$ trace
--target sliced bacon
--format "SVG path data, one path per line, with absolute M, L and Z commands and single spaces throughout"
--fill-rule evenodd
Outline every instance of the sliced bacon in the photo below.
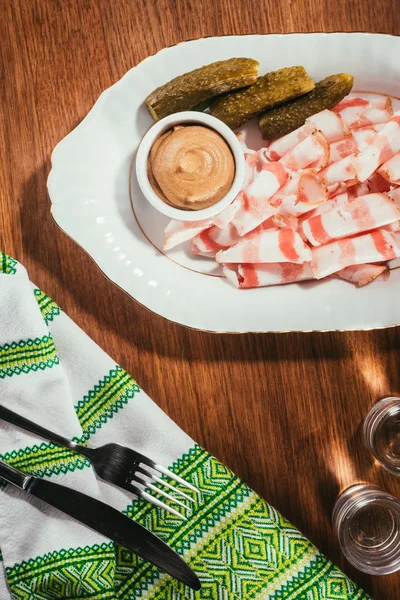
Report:
M 396 185 L 400 185 L 400 151 L 390 159 L 382 165 L 378 171 L 379 174 L 391 183 Z
M 309 213 L 303 217 L 302 222 L 313 217 L 327 212 L 342 206 L 347 203 L 351 200 L 349 193 L 347 191 L 337 195 L 316 207 Z
M 256 264 L 223 265 L 223 272 L 227 279 L 237 287 L 243 289 L 285 284 L 303 281 L 313 279 L 313 275 L 312 268 L 310 263 L 299 264 L 289 263 L 270 263 L 268 264 Z
M 355 265 L 349 266 L 337 272 L 337 277 L 355 284 L 359 287 L 361 287 L 371 282 L 384 273 L 388 271 L 388 267 L 384 265 L 368 264 L 363 264 L 359 265 Z
M 232 220 L 235 216 L 238 211 L 241 207 L 242 203 L 241 192 L 240 192 L 233 202 L 222 211 L 212 218 L 213 224 L 222 229 L 226 227 Z
M 260 171 L 255 174 L 253 182 L 244 189 L 241 195 L 241 205 L 231 222 L 236 228 L 240 235 L 244 235 L 255 228 L 278 211 L 267 201 L 286 183 L 287 177 L 287 172 L 281 163 L 264 163 Z
M 270 160 L 274 160 L 276 161 L 280 159 L 291 150 L 307 137 L 312 134 L 314 128 L 310 127 L 308 123 L 282 137 L 275 140 L 268 146 L 268 156 Z
M 325 137 L 329 143 L 335 142 L 344 138 L 351 134 L 340 116 L 328 110 L 324 110 L 308 118 L 303 126 L 288 134 L 272 142 L 268 149 L 267 155 L 270 160 L 278 160 L 308 136 L 315 130 L 319 130 Z
M 253 179 L 255 170 L 257 166 L 259 158 L 258 152 L 249 148 L 246 143 L 244 134 L 241 131 L 237 136 L 242 147 L 245 159 L 245 174 L 244 178 L 243 187 L 245 187 L 251 183 Z
M 272 229 L 276 230 L 278 227 L 271 218 L 267 220 L 251 231 L 244 236 L 240 236 L 234 224 L 230 223 L 226 228 L 220 229 L 215 226 L 205 230 L 192 239 L 192 243 L 202 252 L 216 252 L 227 248 L 236 244 L 240 241 L 249 239 L 260 233 L 260 232 Z
M 381 99 L 381 98 L 365 100 L 364 98 L 349 98 L 344 100 L 334 107 L 333 111 L 337 112 L 342 117 L 344 122 L 350 129 L 364 127 L 376 124 L 385 123 L 389 121 L 393 114 L 392 104 L 390 98 Z
M 211 254 L 215 255 L 220 250 L 227 247 L 232 244 L 236 243 L 237 239 L 240 239 L 236 231 L 236 239 L 229 238 L 229 237 L 226 233 L 227 230 L 222 230 L 215 226 L 205 230 L 192 239 L 192 248 L 196 248 L 198 252 L 202 254 L 206 253 L 207 255 Z M 219 238 L 221 234 L 224 234 L 225 240 L 232 242 L 230 243 L 222 244 Z M 233 232 L 233 238 L 235 235 Z
M 348 156 L 356 153 L 359 147 L 358 140 L 352 134 L 336 142 L 330 144 L 330 157 L 329 164 L 335 163 Z M 375 135 L 375 132 L 372 133 Z
M 378 192 L 379 193 L 385 193 L 391 190 L 391 184 L 376 170 L 368 179 L 365 183 L 367 183 L 369 187 L 369 192 L 372 193 Z
M 332 210 L 319 215 L 314 216 L 306 220 L 302 223 L 304 233 L 313 246 L 318 246 L 328 243 L 333 240 L 351 236 L 385 226 L 400 220 L 400 211 L 396 206 L 392 199 L 384 194 L 374 193 L 356 199 Z
M 182 243 L 191 239 L 214 224 L 211 218 L 203 220 L 188 222 L 185 221 L 171 220 L 168 224 L 165 230 L 165 238 L 164 249 L 169 250 Z
M 354 196 L 355 197 L 363 196 L 368 194 L 371 192 L 368 180 L 362 183 L 358 183 L 347 188 L 348 193 Z
M 308 212 L 318 205 L 324 202 L 327 197 L 327 188 L 318 175 L 311 171 L 303 171 L 298 173 L 293 173 L 284 187 L 279 190 L 270 200 L 270 204 L 278 209 L 282 213 L 289 214 L 296 217 Z
M 319 175 L 323 179 L 327 186 L 330 186 L 342 183 L 351 182 L 356 179 L 356 173 L 353 164 L 355 156 L 352 154 L 326 167 Z
M 378 96 L 380 97 L 370 98 L 369 101 L 369 105 L 372 107 L 384 110 L 386 110 L 392 114 L 390 115 L 393 115 L 393 111 L 392 100 L 390 97 L 386 96 Z
M 323 110 L 308 118 L 306 122 L 323 134 L 329 143 L 333 143 L 343 139 L 352 134 L 344 122 L 341 116 L 329 110 Z
M 316 130 L 310 135 L 309 135 L 288 152 L 279 160 L 278 164 L 281 164 L 290 171 L 297 171 L 300 169 L 304 169 L 311 165 L 315 165 L 315 168 L 322 168 L 329 162 L 329 144 L 323 134 Z
M 369 145 L 374 139 L 377 132 L 374 128 L 366 127 L 367 128 L 353 129 L 352 134 L 355 139 L 357 143 L 357 150 L 361 150 Z
M 272 216 L 271 220 L 274 225 L 279 228 L 288 228 L 294 231 L 298 231 L 299 222 L 298 218 L 292 215 L 284 213 L 280 213 Z
M 396 188 L 388 192 L 388 196 L 392 198 L 398 208 L 400 208 L 400 188 Z
M 394 156 L 400 149 L 400 114 L 395 114 L 385 126 L 375 137 L 371 143 L 356 156 L 353 162 L 356 172 L 358 180 L 362 182 L 369 178 L 380 166 Z
M 332 274 L 346 267 L 353 265 L 379 262 L 391 260 L 400 256 L 400 248 L 397 242 L 394 234 L 384 229 L 377 229 L 375 231 L 355 237 L 338 240 L 326 245 L 312 249 L 312 265 L 315 278 L 320 279 Z
M 193 238 L 190 243 L 190 249 L 192 253 L 192 254 L 208 258 L 214 259 L 217 251 L 215 250 L 210 251 L 200 250 L 195 242 L 196 238 Z
M 361 97 L 347 96 L 332 108 L 332 111 L 339 113 L 346 109 L 353 108 L 358 108 L 360 111 L 364 109 L 369 105 L 369 101 Z
M 165 248 L 170 249 L 179 243 L 191 240 L 191 253 L 213 259 L 220 263 L 227 278 L 239 288 L 259 287 L 325 277 L 331 274 L 361 286 L 375 279 L 388 268 L 381 262 L 400 258 L 400 113 L 393 115 L 390 99 L 347 97 L 331 111 L 323 111 L 311 117 L 297 130 L 257 151 L 248 148 L 243 134 L 238 135 L 245 157 L 245 180 L 241 191 L 229 207 L 213 218 L 195 222 L 171 221 L 166 230 Z
M 328 199 L 331 199 L 341 194 L 346 192 L 349 188 L 354 186 L 358 180 L 354 179 L 353 180 L 349 180 L 345 182 L 338 182 L 327 186 L 328 195 Z
M 242 241 L 224 251 L 218 252 L 216 256 L 217 263 L 255 263 L 286 262 L 301 263 L 311 261 L 311 249 L 304 243 L 299 234 L 290 229 L 284 229 L 263 231 L 257 235 Z

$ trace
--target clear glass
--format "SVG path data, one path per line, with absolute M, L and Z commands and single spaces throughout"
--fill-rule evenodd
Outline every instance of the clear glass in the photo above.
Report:
M 400 397 L 386 397 L 375 404 L 366 417 L 363 426 L 363 435 L 365 443 L 368 449 L 372 454 L 386 470 L 396 475 L 400 475 Z
M 333 526 L 338 538 L 343 553 L 351 564 L 361 571 L 371 574 L 380 575 L 392 573 L 400 569 L 400 502 L 388 493 L 375 486 L 367 484 L 358 484 L 348 488 L 338 497 L 333 510 Z

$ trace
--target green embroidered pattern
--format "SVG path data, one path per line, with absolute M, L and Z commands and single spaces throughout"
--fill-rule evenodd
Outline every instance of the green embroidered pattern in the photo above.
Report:
M 222 464 L 198 446 L 194 447 L 173 466 L 172 470 L 197 486 L 202 494 L 193 494 L 194 506 L 191 518 L 185 522 L 141 500 L 136 501 L 125 510 L 127 514 L 162 538 L 189 562 L 202 581 L 202 589 L 195 598 L 237 600 L 247 599 L 294 600 L 360 599 L 367 600 L 367 596 L 339 571 L 295 528 L 275 510 L 257 496 Z M 157 600 L 194 598 L 194 593 L 124 549 L 117 548 L 116 586 L 119 598 L 130 600 L 141 598 Z
M 117 366 L 91 389 L 78 403 L 76 407 L 77 414 L 86 439 L 110 419 L 132 399 L 141 390 L 137 384 L 121 367 Z
M 51 368 L 55 365 L 60 364 L 53 341 L 50 336 L 44 336 L 41 338 L 23 340 L 0 346 L 0 378 L 4 378 L 8 376 L 18 375 L 23 373 L 26 374 L 32 371 L 44 370 L 47 368 Z
M 96 430 L 100 428 L 131 400 L 141 389 L 120 366 L 116 366 L 81 400 L 75 408 L 83 430 L 83 436 L 75 441 L 85 444 Z M 85 458 L 68 450 L 49 443 L 44 443 L 4 454 L 1 459 L 15 467 L 30 474 L 40 477 L 64 474 L 90 466 L 90 462 Z
M 26 473 L 40 477 L 64 474 L 75 471 L 77 469 L 81 470 L 91 465 L 88 459 L 65 448 L 60 447 L 50 443 L 42 443 L 42 444 L 18 450 L 14 450 L 1 456 L 0 458 L 12 466 Z
M 34 293 L 43 317 L 45 321 L 46 325 L 50 322 L 54 320 L 54 318 L 60 314 L 61 310 L 55 302 L 53 301 L 43 292 L 39 288 L 34 289 Z
M 15 274 L 17 271 L 16 266 L 18 265 L 17 261 L 13 259 L 13 258 L 2 252 L 0 252 L 0 272 L 4 273 L 5 274 Z
M 170 468 L 201 490 L 199 494 L 186 490 L 193 499 L 191 518 L 184 521 L 140 499 L 129 505 L 124 512 L 160 537 L 185 558 L 201 579 L 202 590 L 195 593 L 122 547 L 110 543 L 97 546 L 57 551 L 5 568 L 13 597 L 19 600 L 136 600 L 283 600 L 369 600 L 368 596 L 335 567 L 292 525 L 244 484 L 224 465 L 196 445 Z M 84 433 L 79 442 L 84 443 L 132 399 L 141 389 L 121 367 L 116 366 L 85 395 L 75 408 Z M 89 463 L 85 458 L 52 444 L 43 443 L 6 454 L 2 458 L 19 469 L 42 477 L 63 474 L 88 467 Z M 59 363 L 51 336 L 40 339 L 24 341 L 0 347 L 0 377 L 44 369 Z M 50 323 L 61 311 L 44 293 L 37 289 L 34 293 L 46 323 Z M 19 264 L 2 253 L 0 271 L 11 274 L 16 272 Z
M 115 599 L 114 583 L 115 561 L 113 544 L 111 542 L 88 547 L 72 549 L 49 553 L 41 557 L 17 564 L 10 568 L 5 568 L 9 585 L 15 598 L 22 600 L 51 600 L 56 599 L 71 600 L 75 599 L 100 600 L 108 598 Z

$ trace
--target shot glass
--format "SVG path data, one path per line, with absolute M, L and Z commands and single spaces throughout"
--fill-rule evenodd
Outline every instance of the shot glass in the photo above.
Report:
M 388 493 L 375 486 L 367 484 L 358 484 L 348 488 L 338 497 L 333 510 L 333 526 L 340 543 L 341 550 L 349 562 L 359 570 L 369 574 L 382 575 L 392 573 L 400 569 L 400 502 Z
M 375 404 L 365 418 L 363 426 L 363 435 L 366 446 L 371 453 L 376 459 L 386 470 L 395 475 L 400 475 L 400 397 L 386 397 Z

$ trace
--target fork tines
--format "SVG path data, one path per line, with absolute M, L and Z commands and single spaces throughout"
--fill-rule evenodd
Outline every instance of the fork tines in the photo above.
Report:
M 199 494 L 199 490 L 193 485 L 163 466 L 156 463 L 144 456 L 135 466 L 131 474 L 133 486 L 136 494 L 154 505 L 164 509 L 169 512 L 185 520 L 186 516 L 145 490 L 147 489 L 164 497 L 177 505 L 181 506 L 186 511 L 190 511 L 189 506 L 180 500 L 184 499 L 191 503 L 195 500 L 188 494 L 159 476 L 160 473 L 171 479 L 182 486 Z M 162 485 L 177 494 L 181 499 L 179 499 L 154 484 Z

